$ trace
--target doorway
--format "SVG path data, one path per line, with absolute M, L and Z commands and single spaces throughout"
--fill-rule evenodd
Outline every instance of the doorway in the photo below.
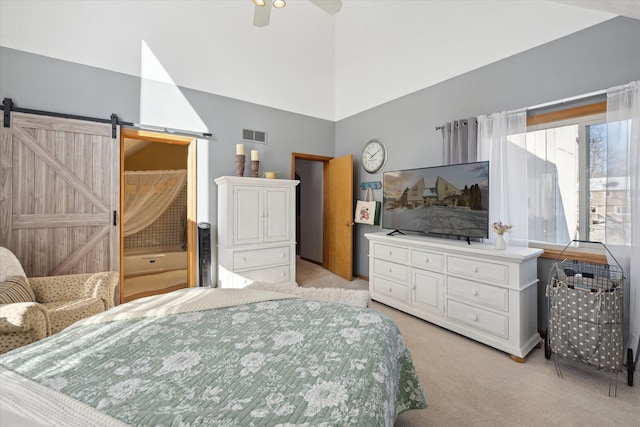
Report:
M 137 130 L 123 129 L 121 133 L 121 225 L 121 285 L 120 302 L 124 303 L 141 297 L 169 292 L 182 288 L 195 286 L 195 244 L 195 178 L 196 174 L 195 149 L 195 139 L 187 137 Z
M 297 229 L 298 252 L 301 258 L 320 265 L 337 275 L 349 281 L 353 280 L 353 157 L 349 155 L 338 158 L 299 153 L 292 153 L 292 179 L 300 179 L 300 196 L 296 200 L 296 213 L 301 217 Z M 321 210 L 321 215 L 317 215 L 317 210 Z

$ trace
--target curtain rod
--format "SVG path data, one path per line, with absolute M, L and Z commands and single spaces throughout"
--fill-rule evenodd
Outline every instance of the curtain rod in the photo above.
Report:
M 566 98 L 559 100 L 549 102 L 532 106 L 526 108 L 527 111 L 532 110 L 549 107 L 551 106 L 564 104 L 565 103 L 579 100 L 606 94 L 607 90 L 600 90 L 580 95 Z
M 213 137 L 212 133 L 195 132 L 175 129 L 165 128 L 129 122 L 120 121 L 115 113 L 108 119 L 54 112 L 16 107 L 11 98 L 4 98 L 2 105 L 0 105 L 0 110 L 5 110 L 5 116 L 11 111 L 15 112 L 56 117 L 110 124 L 113 126 L 117 125 L 145 130 L 149 130 L 174 134 L 204 138 L 209 139 Z M 7 128 L 9 123 L 6 119 L 4 126 Z
M 560 100 L 553 101 L 532 106 L 526 108 L 527 111 L 539 109 L 557 105 L 560 105 L 565 103 L 589 98 L 606 94 L 608 92 L 605 90 L 596 91 L 572 97 L 565 98 Z M 434 130 L 439 130 L 444 129 L 445 125 L 441 126 L 437 126 Z M 463 122 L 463 125 L 466 126 L 467 122 Z
M 441 130 L 441 129 L 445 128 L 446 125 L 441 125 L 443 126 L 436 126 L 435 130 Z M 464 120 L 466 121 L 462 121 L 462 125 L 465 126 L 469 125 L 468 124 L 468 120 Z M 457 128 L 459 126 L 457 122 L 456 125 Z

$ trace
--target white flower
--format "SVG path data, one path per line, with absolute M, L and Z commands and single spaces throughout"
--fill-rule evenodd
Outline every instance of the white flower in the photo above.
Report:
M 189 312 L 187 313 L 183 313 L 176 317 L 176 322 L 179 323 L 192 323 L 200 320 L 204 315 L 202 312 Z
M 214 387 L 208 386 L 204 391 L 200 397 L 201 400 L 205 400 L 215 402 L 220 402 L 221 399 L 220 394 L 223 391 L 221 387 Z
M 284 347 L 288 347 L 296 344 L 304 340 L 304 334 L 297 331 L 281 331 L 283 332 L 276 333 L 273 338 L 274 340 L 274 348 L 277 349 Z
M 262 353 L 250 353 L 244 356 L 240 360 L 240 364 L 245 368 L 240 372 L 241 376 L 245 376 L 255 372 L 259 371 L 262 366 L 266 363 L 266 356 Z
M 201 357 L 197 352 L 188 350 L 179 352 L 167 357 L 163 361 L 163 366 L 155 375 L 157 376 L 164 375 L 169 372 L 186 370 L 193 366 L 199 364 Z
M 117 383 L 113 385 L 107 390 L 107 394 L 112 397 L 118 400 L 125 400 L 133 396 L 136 392 L 142 385 L 142 381 L 138 378 L 130 379 Z
M 320 382 L 313 386 L 311 388 L 303 397 L 308 404 L 307 408 L 305 411 L 305 416 L 315 416 L 322 408 L 335 407 L 345 403 L 348 397 L 346 389 L 342 384 L 330 381 L 328 382 Z
M 255 418 L 262 418 L 266 416 L 269 412 L 267 409 L 263 408 L 259 409 L 255 409 L 250 412 L 250 415 Z
M 358 320 L 361 325 L 365 325 L 372 324 L 381 323 L 381 319 L 378 314 L 370 313 L 363 313 L 365 312 L 361 313 L 356 316 L 356 320 Z
M 275 405 L 284 402 L 284 395 L 281 393 L 273 393 L 268 396 L 267 396 L 265 400 L 268 405 Z
M 232 317 L 232 324 L 234 325 L 239 324 L 243 324 L 250 320 L 251 316 L 250 314 L 245 312 L 240 312 L 242 313 L 235 313 Z
M 340 335 L 345 338 L 348 344 L 352 344 L 360 341 L 361 337 L 361 331 L 355 328 L 345 328 L 340 331 Z

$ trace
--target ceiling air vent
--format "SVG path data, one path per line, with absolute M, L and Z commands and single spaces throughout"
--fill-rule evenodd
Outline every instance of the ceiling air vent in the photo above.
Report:
M 242 129 L 242 140 L 246 141 L 251 142 L 266 144 L 266 132 L 262 131 L 246 129 Z

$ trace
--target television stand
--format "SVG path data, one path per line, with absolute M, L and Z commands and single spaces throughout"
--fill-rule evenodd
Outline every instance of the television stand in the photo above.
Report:
M 396 229 L 397 230 L 390 231 L 392 232 L 387 233 L 388 236 L 392 236 L 400 234 L 400 235 L 404 235 L 406 234 L 401 231 Z
M 403 236 L 389 236 L 382 232 L 364 234 L 369 241 L 369 290 L 372 299 L 500 350 L 512 355 L 514 360 L 522 362 L 530 351 L 540 343 L 537 325 L 537 303 L 538 295 L 537 260 L 543 250 L 525 247 L 509 247 L 505 250 L 496 250 L 493 244 L 479 243 L 469 246 L 462 240 L 443 239 L 409 235 Z

